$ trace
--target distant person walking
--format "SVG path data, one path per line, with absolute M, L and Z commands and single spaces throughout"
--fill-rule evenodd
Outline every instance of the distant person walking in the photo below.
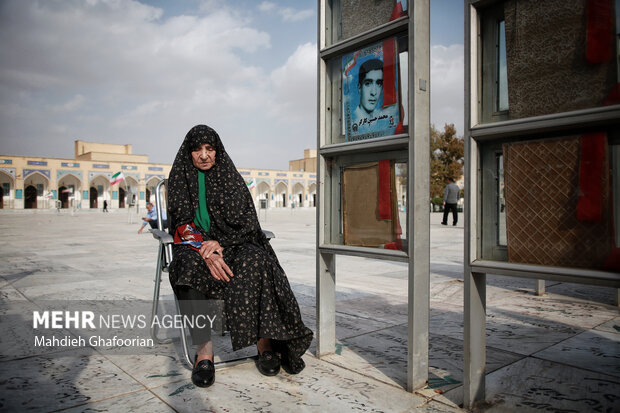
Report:
M 109 212 L 107 208 L 108 204 L 107 205 L 107 200 L 104 200 L 103 203 L 103 212 Z
M 444 211 L 443 216 L 442 225 L 447 225 L 447 221 L 449 212 L 452 211 L 453 219 L 453 226 L 456 226 L 458 221 L 457 203 L 460 195 L 460 189 L 452 177 L 447 179 L 447 184 L 444 190 L 443 199 Z

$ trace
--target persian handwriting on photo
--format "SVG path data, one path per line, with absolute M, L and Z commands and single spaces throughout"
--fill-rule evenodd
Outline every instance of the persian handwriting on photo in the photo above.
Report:
M 387 114 L 384 114 L 377 117 L 371 118 L 372 119 L 364 118 L 364 119 L 360 121 L 360 125 L 368 124 L 371 125 L 375 122 L 381 120 L 389 118 Z
M 366 118 L 361 118 L 359 121 L 359 126 L 368 125 L 370 125 L 377 120 L 376 116 L 375 118 L 370 118 L 372 119 Z

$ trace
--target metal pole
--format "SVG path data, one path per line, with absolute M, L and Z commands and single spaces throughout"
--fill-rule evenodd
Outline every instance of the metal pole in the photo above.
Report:
M 322 253 L 317 250 L 316 308 L 317 330 L 316 344 L 317 342 L 316 353 L 317 357 L 335 352 L 335 343 L 336 339 L 335 328 L 335 254 Z
M 408 66 L 409 132 L 408 195 L 409 205 L 407 209 L 408 219 L 408 253 L 409 257 L 408 274 L 408 342 L 407 365 L 407 390 L 411 392 L 426 385 L 428 378 L 428 367 L 430 292 L 430 215 L 428 211 L 428 200 L 430 189 L 430 105 L 430 11 L 429 0 L 410 2 L 409 13 L 408 41 L 409 45 Z

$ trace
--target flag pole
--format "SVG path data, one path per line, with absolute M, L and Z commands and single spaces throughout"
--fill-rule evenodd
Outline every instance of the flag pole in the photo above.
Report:
M 133 218 L 131 214 L 131 206 L 128 200 L 126 205 L 128 212 L 128 222 L 129 224 L 133 224 Z M 127 181 L 125 178 L 124 173 L 123 176 L 123 181 L 125 184 L 125 192 L 126 200 L 130 199 L 129 198 L 129 195 Z

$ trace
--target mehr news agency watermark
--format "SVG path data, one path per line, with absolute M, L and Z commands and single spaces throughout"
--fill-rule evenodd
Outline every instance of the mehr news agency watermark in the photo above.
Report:
M 140 313 L 139 306 L 132 305 L 130 309 L 116 308 L 108 303 L 105 309 L 53 310 L 55 309 L 37 310 L 32 311 L 32 327 L 35 332 L 34 337 L 34 347 L 65 347 L 72 348 L 89 346 L 101 349 L 125 349 L 129 351 L 156 346 L 151 332 L 169 329 L 179 330 L 182 326 L 186 329 L 201 329 L 216 330 L 221 329 L 221 303 L 212 303 L 208 306 L 204 303 L 200 303 L 202 311 L 195 314 L 187 315 L 172 313 L 152 315 L 148 306 L 143 306 L 144 311 Z

